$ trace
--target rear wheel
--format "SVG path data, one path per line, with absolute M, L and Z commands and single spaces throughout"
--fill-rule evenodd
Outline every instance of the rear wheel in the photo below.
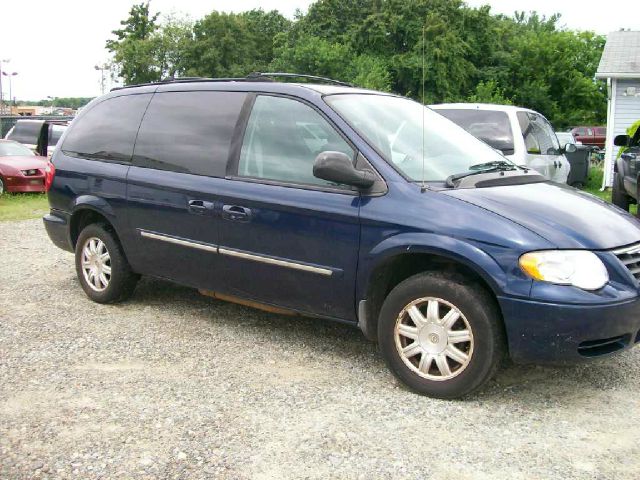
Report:
M 402 282 L 390 292 L 381 309 L 378 332 L 380 349 L 388 365 L 397 378 L 413 390 L 433 397 L 449 399 L 462 397 L 478 389 L 493 376 L 505 352 L 505 342 L 501 319 L 493 298 L 479 285 L 468 282 L 462 278 L 448 276 L 435 272 L 426 272 L 412 277 Z
M 617 206 L 628 212 L 631 201 L 630 196 L 625 192 L 622 176 L 617 172 L 615 172 L 614 175 L 612 191 L 612 203 Z
M 134 290 L 139 276 L 132 271 L 123 253 L 120 245 L 108 226 L 101 224 L 91 224 L 83 229 L 77 240 L 75 256 L 77 275 L 83 289 L 89 298 L 98 303 L 116 303 L 130 297 Z

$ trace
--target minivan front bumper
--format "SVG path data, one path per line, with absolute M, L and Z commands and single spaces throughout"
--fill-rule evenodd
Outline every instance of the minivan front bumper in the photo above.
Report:
M 510 357 L 517 363 L 569 364 L 609 355 L 629 348 L 640 343 L 640 297 L 622 302 L 594 305 L 569 305 L 501 297 L 499 301 L 503 314 L 509 345 Z

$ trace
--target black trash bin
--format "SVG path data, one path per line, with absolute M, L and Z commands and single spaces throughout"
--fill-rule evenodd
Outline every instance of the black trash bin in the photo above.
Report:
M 583 187 L 587 183 L 589 172 L 590 162 L 590 158 L 592 147 L 583 145 L 577 145 L 577 151 L 572 153 L 565 153 L 565 155 L 570 164 L 570 172 L 566 183 L 575 187 Z

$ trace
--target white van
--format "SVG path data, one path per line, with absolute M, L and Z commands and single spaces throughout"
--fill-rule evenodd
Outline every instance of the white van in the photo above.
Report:
M 547 119 L 538 112 L 520 107 L 488 104 L 474 104 L 461 103 L 430 105 L 432 109 L 444 116 L 494 148 L 501 151 L 507 158 L 516 164 L 534 169 L 548 179 L 560 183 L 566 183 L 570 169 L 570 164 L 564 155 L 565 151 L 574 150 L 575 146 L 560 145 L 553 128 Z

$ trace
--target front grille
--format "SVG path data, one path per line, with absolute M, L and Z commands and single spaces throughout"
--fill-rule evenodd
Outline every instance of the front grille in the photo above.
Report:
M 623 249 L 614 250 L 613 252 L 635 278 L 640 282 L 640 244 L 636 244 L 629 247 L 621 248 Z

